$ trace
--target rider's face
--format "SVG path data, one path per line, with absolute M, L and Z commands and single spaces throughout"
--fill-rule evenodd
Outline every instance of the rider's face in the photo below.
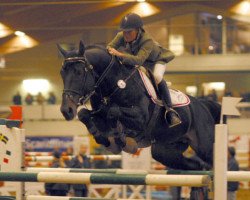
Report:
M 134 29 L 134 30 L 127 31 L 123 31 L 123 36 L 125 41 L 127 42 L 131 42 L 135 40 L 137 36 L 138 32 L 138 31 Z

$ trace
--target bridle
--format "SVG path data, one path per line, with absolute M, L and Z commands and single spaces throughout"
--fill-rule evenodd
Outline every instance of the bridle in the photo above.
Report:
M 103 73 L 99 76 L 94 69 L 94 67 L 87 61 L 86 57 L 82 56 L 80 57 L 74 57 L 66 58 L 64 61 L 63 66 L 65 66 L 65 62 L 66 63 L 70 62 L 73 63 L 79 62 L 84 64 L 84 66 L 85 72 L 86 72 L 90 71 L 93 78 L 97 80 L 95 84 L 94 89 L 89 92 L 88 94 L 84 95 L 83 96 L 82 91 L 84 91 L 85 87 L 85 82 L 87 78 L 87 74 L 89 73 L 85 73 L 85 75 L 83 79 L 83 88 L 79 91 L 71 89 L 67 89 L 67 88 L 63 90 L 63 95 L 64 95 L 69 98 L 72 102 L 74 102 L 73 98 L 73 94 L 76 94 L 80 96 L 79 100 L 78 101 L 77 106 L 83 105 L 96 93 L 96 89 L 98 89 L 101 84 L 114 64 L 115 60 L 114 56 L 112 56 L 111 60 L 108 66 Z

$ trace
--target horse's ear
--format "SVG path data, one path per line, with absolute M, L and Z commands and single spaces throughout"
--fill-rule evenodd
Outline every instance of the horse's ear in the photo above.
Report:
M 81 42 L 80 40 L 79 47 L 79 53 L 78 51 L 79 56 L 83 56 L 85 51 L 85 47 L 82 40 Z
M 66 58 L 67 52 L 58 44 L 57 43 L 57 47 L 59 51 L 63 56 L 65 58 Z

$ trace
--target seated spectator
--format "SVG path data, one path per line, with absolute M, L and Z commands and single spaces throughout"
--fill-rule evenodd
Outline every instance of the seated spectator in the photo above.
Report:
M 44 103 L 45 99 L 41 92 L 39 92 L 36 98 L 37 103 L 40 105 L 42 105 Z
M 87 156 L 86 154 L 87 150 L 87 146 L 83 144 L 80 147 L 79 153 L 72 159 L 70 164 L 70 168 L 90 168 L 91 166 L 90 160 Z M 83 184 L 76 184 L 72 185 L 74 192 L 74 196 L 79 197 L 87 197 L 88 195 L 88 190 L 87 185 Z
M 50 104 L 56 104 L 56 97 L 53 92 L 50 92 L 49 94 L 49 98 L 47 99 L 47 103 Z
M 14 105 L 22 105 L 22 100 L 21 96 L 19 92 L 18 92 L 13 96 L 12 100 Z
M 69 184 L 55 183 L 45 183 L 45 191 L 47 195 L 54 196 L 67 196 L 67 194 L 69 190 Z M 63 158 L 61 158 L 61 154 L 57 151 L 56 150 L 53 154 L 54 159 L 53 159 L 51 168 L 63 168 L 67 166 L 65 164 Z
M 25 101 L 27 105 L 32 105 L 34 100 L 34 98 L 29 92 L 25 98 Z

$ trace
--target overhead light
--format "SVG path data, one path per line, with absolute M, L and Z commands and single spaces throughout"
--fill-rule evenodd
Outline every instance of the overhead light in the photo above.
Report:
M 145 2 L 147 0 L 137 0 L 137 2 Z
M 31 48 L 37 45 L 38 45 L 38 41 L 34 40 L 34 39 L 27 35 L 23 35 L 25 36 L 16 36 L 0 46 L 0 53 L 5 54 L 11 53 L 23 50 L 27 48 Z
M 21 31 L 15 31 L 15 35 L 17 36 L 21 36 L 20 37 L 27 35 L 23 32 Z
M 44 79 L 25 79 L 27 80 L 23 80 L 22 85 L 24 90 L 28 93 L 33 94 L 31 95 L 36 95 L 40 92 L 42 93 L 46 93 L 48 92 L 50 88 L 50 84 L 48 80 Z
M 231 11 L 236 13 L 242 15 L 250 16 L 250 2 L 249 0 L 245 0 L 239 3 L 231 9 Z
M 13 33 L 13 32 L 10 28 L 5 25 L 1 23 L 0 24 L 0 38 L 6 37 L 7 36 Z
M 223 19 L 222 15 L 217 15 L 217 19 L 219 20 Z
M 147 17 L 155 14 L 160 12 L 160 9 L 159 9 L 155 6 L 144 1 L 141 1 L 133 7 L 131 8 L 131 12 L 132 12 L 136 13 L 142 17 Z
M 6 66 L 6 62 L 4 56 L 0 55 L 0 68 L 5 68 Z
M 207 48 L 212 51 L 213 49 L 214 51 L 214 47 L 211 45 Z

